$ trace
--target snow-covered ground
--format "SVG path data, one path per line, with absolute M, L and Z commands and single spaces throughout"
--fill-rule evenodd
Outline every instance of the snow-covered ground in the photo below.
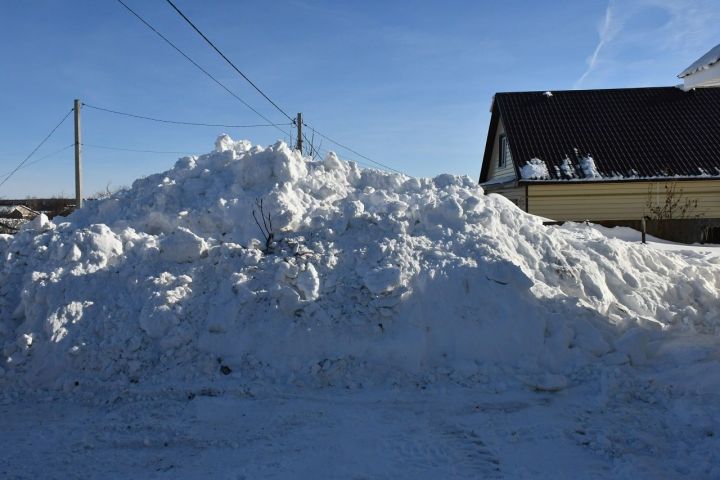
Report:
M 0 370 L 0 476 L 11 478 L 686 478 L 720 478 L 720 257 L 716 246 L 639 245 L 632 231 L 573 224 L 550 228 L 497 195 L 486 196 L 471 179 L 444 175 L 425 180 L 359 168 L 330 155 L 319 163 L 300 156 L 281 143 L 265 149 L 221 137 L 210 155 L 181 159 L 172 170 L 136 181 L 131 189 L 89 204 L 66 219 L 38 218 L 13 237 L 0 235 L 0 339 L 4 361 Z
M 647 234 L 646 239 L 647 244 L 656 249 L 668 251 L 687 256 L 703 258 L 714 261 L 720 257 L 720 245 L 714 244 L 694 244 L 690 245 L 677 243 L 657 238 Z M 609 238 L 614 238 L 624 240 L 628 242 L 641 242 L 641 232 L 627 227 L 618 227 L 610 228 L 592 224 L 592 227 L 601 232 Z

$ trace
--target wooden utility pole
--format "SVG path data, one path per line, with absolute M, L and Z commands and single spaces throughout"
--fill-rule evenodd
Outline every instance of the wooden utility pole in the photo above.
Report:
M 302 153 L 303 149 L 302 142 L 302 113 L 298 113 L 297 116 L 296 122 L 297 128 L 297 144 L 296 149 L 300 151 Z
M 82 208 L 82 191 L 81 184 L 82 180 L 81 161 L 81 142 L 80 119 L 80 115 L 81 103 L 79 99 L 74 99 L 74 138 L 75 142 L 74 146 L 75 156 L 75 194 L 76 208 Z

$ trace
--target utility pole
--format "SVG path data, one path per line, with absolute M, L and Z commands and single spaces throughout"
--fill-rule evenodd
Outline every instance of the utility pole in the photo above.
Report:
M 82 208 L 82 192 L 81 183 L 82 179 L 81 162 L 81 142 L 80 119 L 80 113 L 81 103 L 79 99 L 74 99 L 74 138 L 75 142 L 74 146 L 75 158 L 75 195 L 76 207 L 77 209 Z
M 297 144 L 296 149 L 300 151 L 302 153 L 303 149 L 302 142 L 302 113 L 298 113 L 297 116 L 296 122 L 297 128 Z

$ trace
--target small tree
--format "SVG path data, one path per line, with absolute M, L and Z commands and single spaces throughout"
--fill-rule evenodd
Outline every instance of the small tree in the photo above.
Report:
M 648 189 L 648 194 L 645 209 L 649 218 L 656 220 L 682 219 L 691 218 L 697 218 L 701 215 L 697 212 L 698 200 L 685 197 L 683 189 L 678 187 L 677 182 L 664 185 L 664 193 L 659 193 L 655 194 L 651 185 Z M 654 201 L 655 196 L 660 196 L 662 201 Z
M 262 225 L 257 217 L 256 211 L 255 207 L 252 212 L 253 219 L 260 230 L 263 236 L 265 242 L 265 246 L 263 250 L 264 253 L 272 253 L 275 236 L 270 213 L 264 211 L 263 201 L 261 198 L 256 200 L 256 207 L 259 211 L 259 215 L 262 221 Z

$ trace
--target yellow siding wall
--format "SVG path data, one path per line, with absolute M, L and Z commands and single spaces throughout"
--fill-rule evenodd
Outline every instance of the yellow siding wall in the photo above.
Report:
M 665 201 L 665 185 L 672 185 L 673 182 L 618 182 L 616 183 L 578 183 L 534 185 L 528 185 L 528 201 L 530 213 L 556 220 L 596 220 L 638 220 L 647 214 L 647 200 L 661 204 Z M 720 218 L 720 179 L 716 180 L 675 181 L 677 193 L 682 189 L 683 198 L 698 199 L 698 206 L 694 212 L 701 218 Z
M 490 162 L 487 179 L 486 183 L 494 183 L 513 180 L 516 178 L 514 167 L 512 162 L 508 161 L 506 165 L 502 168 L 498 168 L 500 142 L 499 138 L 504 132 L 504 127 L 501 120 L 500 122 L 499 120 L 495 135 L 493 150 L 490 158 Z

